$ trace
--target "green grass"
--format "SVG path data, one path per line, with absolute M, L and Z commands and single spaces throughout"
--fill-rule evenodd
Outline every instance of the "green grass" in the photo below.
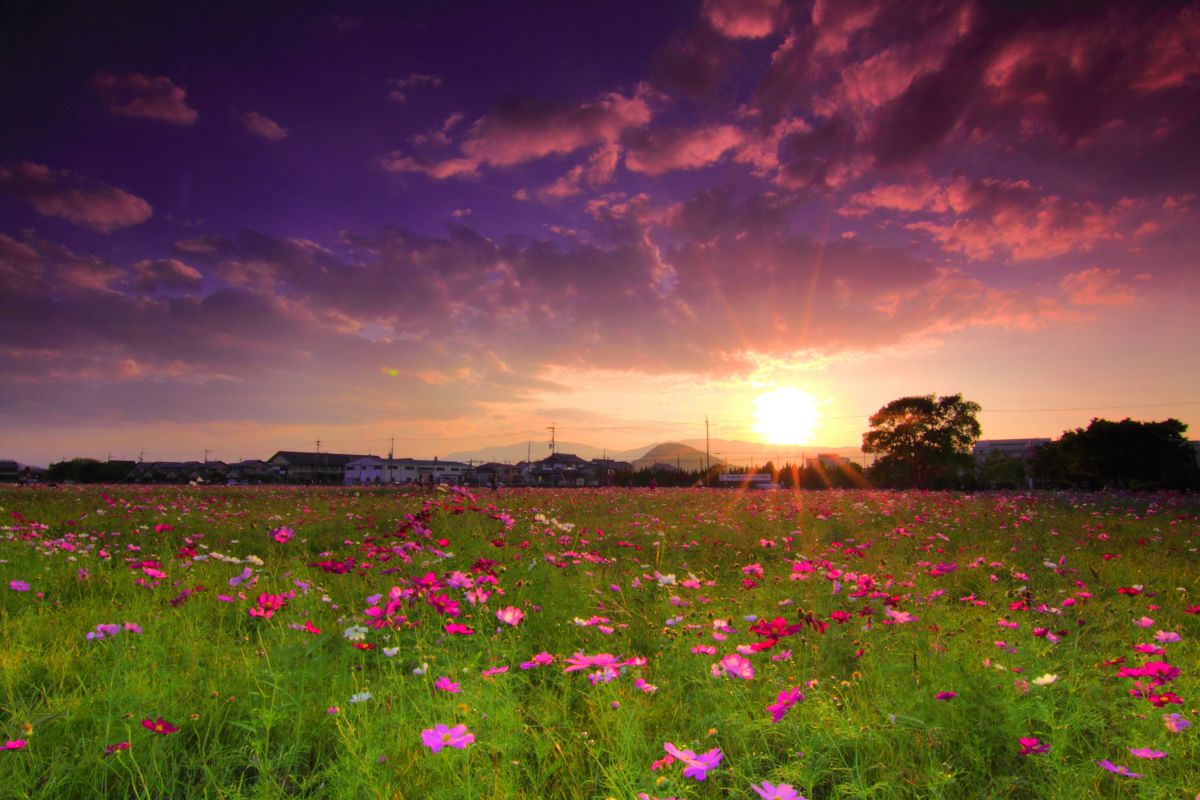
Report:
M 806 798 L 1193 798 L 1200 790 L 1199 616 L 1185 610 L 1200 603 L 1200 499 L 1184 495 L 976 495 L 862 492 L 742 493 L 695 490 L 480 491 L 477 498 L 380 490 L 121 486 L 1 489 L 0 547 L 0 741 L 24 740 L 25 748 L 0 753 L 2 797 L 259 798 L 532 798 L 755 797 L 751 783 L 789 783 Z M 434 608 L 421 599 L 403 610 L 410 624 L 368 631 L 369 650 L 355 649 L 342 632 L 366 621 L 367 598 L 427 574 L 470 573 L 481 558 L 495 561 L 493 595 L 479 606 L 451 587 L 473 636 L 449 636 Z M 810 626 L 750 658 L 754 679 L 713 678 L 710 665 L 758 639 L 745 617 L 830 620 L 832 611 L 850 611 L 851 619 L 819 633 Z M 1178 693 L 1185 704 L 1154 708 L 1109 661 L 1123 656 L 1125 667 L 1166 659 L 1182 673 L 1159 690 Z M 679 763 L 651 771 L 666 741 L 699 753 L 719 747 L 724 758 L 703 783 L 684 777 Z M 575 652 L 645 658 L 608 683 L 563 668 Z M 468 725 L 474 744 L 432 754 L 420 733 L 437 723 Z M 807 696 L 776 725 L 765 710 L 779 692 L 797 685 Z M 261 592 L 296 594 L 269 620 L 248 615 Z M 1162 630 L 1181 634 L 1162 656 L 1141 655 L 1131 648 Z M 141 625 L 98 642 L 85 637 L 98 623 Z M 1030 735 L 1052 746 L 1048 753 L 1021 757 L 1019 739 Z M 516 628 L 498 622 L 494 612 L 511 604 L 527 614 Z M 1197 724 L 1183 733 L 1168 732 L 1162 716 L 1174 711 Z M 310 563 L 354 558 L 356 568 L 330 575 Z M 1115 776 L 1095 764 L 1102 758 L 1127 766 L 1143 779 Z M 162 716 L 179 732 L 156 736 L 140 722 Z M 523 671 L 518 665 L 543 650 L 556 657 L 549 666 Z M 908 624 L 883 624 L 888 605 L 918 617 Z M 851 597 L 862 574 L 881 596 Z M 1131 746 L 1166 751 L 1163 760 L 1136 759 Z M 461 683 L 458 695 L 434 689 L 440 675 Z M 1057 643 L 1032 635 L 1036 626 L 1066 632 Z M 138 564 L 153 560 L 167 576 L 155 582 Z M 269 533 L 284 525 L 296 535 L 281 545 Z M 735 629 L 723 641 L 713 637 L 718 618 Z M 816 570 L 793 581 L 793 564 L 805 561 Z M 229 586 L 249 566 L 256 585 Z M 750 586 L 742 569 L 755 563 L 764 571 Z M 1027 685 L 1046 672 L 1060 677 L 1048 687 Z M 130 748 L 105 756 L 105 746 L 128 741 Z M 1137 584 L 1145 593 L 1131 597 L 1116 590 Z M 635 687 L 638 677 L 658 687 L 652 694 Z M 484 679 L 481 670 L 503 666 L 509 671 Z M 953 572 L 930 574 L 935 564 L 955 564 Z

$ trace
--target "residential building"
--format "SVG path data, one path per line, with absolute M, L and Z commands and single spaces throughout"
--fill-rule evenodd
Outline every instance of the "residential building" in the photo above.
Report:
M 277 471 L 286 483 L 307 484 L 343 484 L 345 467 L 349 462 L 369 457 L 364 454 L 346 454 L 294 451 L 277 451 L 266 463 Z
M 1020 438 L 1018 439 L 994 439 L 977 441 L 973 449 L 973 455 L 977 462 L 986 461 L 992 457 L 1005 458 L 1017 458 L 1028 462 L 1038 448 L 1052 441 L 1048 438 Z
M 17 482 L 19 478 L 20 466 L 15 460 L 0 460 L 0 482 Z

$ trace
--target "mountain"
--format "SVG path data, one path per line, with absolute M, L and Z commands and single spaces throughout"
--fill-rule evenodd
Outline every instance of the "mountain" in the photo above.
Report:
M 485 447 L 474 450 L 449 453 L 444 458 L 448 460 L 461 461 L 515 463 L 526 461 L 527 455 L 535 461 L 546 457 L 551 453 L 546 441 L 536 441 L 529 443 L 523 441 L 507 445 Z M 561 441 L 556 443 L 556 450 L 560 453 L 571 453 L 587 460 L 604 457 L 621 461 L 631 461 L 645 452 L 646 448 L 637 448 L 630 450 L 616 451 L 582 443 Z
M 635 471 L 651 467 L 657 463 L 667 464 L 686 471 L 696 471 L 705 469 L 706 456 L 704 451 L 683 443 L 669 442 L 653 446 L 640 457 L 632 461 Z M 720 459 L 713 458 L 711 463 L 720 463 Z
M 714 439 L 709 440 L 709 452 L 712 464 L 725 463 L 735 466 L 761 465 L 772 460 L 777 466 L 785 463 L 802 464 L 805 459 L 821 454 L 834 453 L 861 464 L 864 458 L 860 448 L 852 446 L 833 447 L 825 446 L 772 445 L 742 440 Z M 705 440 L 701 438 L 653 444 L 626 450 L 607 450 L 584 443 L 570 442 L 557 442 L 557 452 L 572 453 L 586 459 L 604 457 L 633 463 L 635 470 L 660 462 L 679 465 L 686 470 L 704 469 Z M 507 445 L 486 447 L 474 450 L 449 453 L 444 458 L 457 461 L 516 463 L 525 460 L 528 452 L 533 460 L 540 460 L 550 454 L 546 441 L 535 441 L 529 446 L 523 441 Z

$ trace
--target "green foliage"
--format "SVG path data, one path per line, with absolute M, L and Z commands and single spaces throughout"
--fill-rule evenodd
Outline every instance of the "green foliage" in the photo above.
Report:
M 929 488 L 960 485 L 971 466 L 970 454 L 972 446 L 980 437 L 981 429 L 977 419 L 981 407 L 957 394 L 939 397 L 935 395 L 902 397 L 889 403 L 870 417 L 870 427 L 863 437 L 863 452 L 879 454 L 880 458 L 870 468 L 869 477 L 875 485 L 887 486 Z

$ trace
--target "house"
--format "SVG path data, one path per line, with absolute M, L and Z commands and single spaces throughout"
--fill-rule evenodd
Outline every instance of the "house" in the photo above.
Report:
M 344 480 L 345 467 L 349 462 L 369 457 L 363 454 L 346 454 L 296 451 L 277 451 L 266 463 L 280 474 L 285 482 L 299 484 L 342 484 Z
M 591 460 L 586 467 L 580 469 L 588 486 L 610 486 L 614 484 L 619 476 L 630 474 L 633 470 L 633 465 L 629 462 L 605 458 Z
M 574 454 L 568 453 L 554 453 L 548 457 L 530 465 L 529 478 L 531 485 L 536 485 L 557 487 L 562 486 L 581 486 L 586 484 L 586 475 L 582 472 L 588 466 L 589 462 Z
M 512 486 L 522 483 L 522 478 L 520 465 L 503 464 L 496 462 L 489 462 L 475 467 L 471 469 L 468 478 L 468 482 L 474 485 L 483 486 L 495 485 Z
M 272 467 L 262 460 L 252 459 L 254 460 L 245 460 L 229 465 L 226 477 L 229 482 L 245 483 L 249 484 L 270 483 L 279 480 L 280 476 Z
M 470 470 L 469 465 L 462 462 L 442 461 L 437 458 L 430 460 L 407 458 L 396 458 L 386 459 L 375 456 L 365 456 L 346 463 L 343 482 L 348 485 L 366 485 L 432 483 L 463 484 Z
M 20 466 L 15 460 L 0 460 L 0 482 L 17 482 L 19 478 Z
M 973 450 L 974 459 L 978 462 L 984 462 L 993 457 L 1002 458 L 1016 458 L 1026 461 L 1030 460 L 1038 448 L 1051 442 L 1050 438 L 1023 438 L 1019 439 L 1002 439 L 980 440 L 975 443 Z

